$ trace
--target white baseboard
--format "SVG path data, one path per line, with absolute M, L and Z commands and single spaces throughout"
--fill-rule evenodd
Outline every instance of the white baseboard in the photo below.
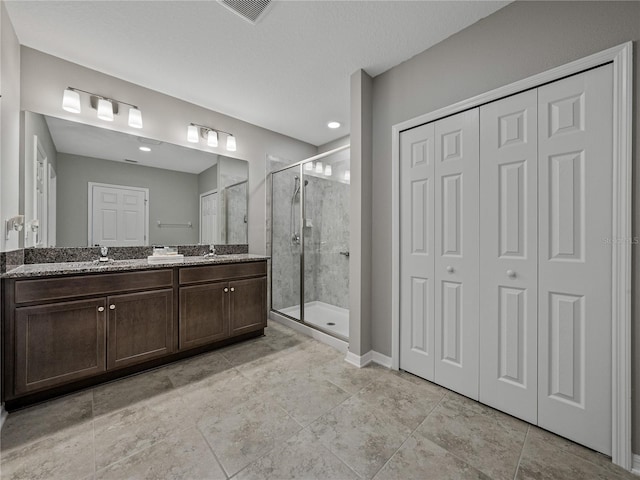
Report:
M 378 352 L 374 351 L 372 351 L 372 361 L 377 364 L 386 368 L 391 369 L 392 365 L 392 361 L 391 357 L 389 357 Z
M 354 353 L 349 351 L 345 357 L 345 361 L 359 368 L 365 367 L 367 365 L 372 362 L 372 351 L 370 351 L 361 356 L 359 356 Z
M 387 368 L 391 368 L 391 358 L 372 350 L 371 350 L 360 357 L 352 352 L 347 352 L 345 359 L 347 362 L 360 368 L 364 367 L 370 363 L 375 363 Z
M 278 313 L 271 311 L 269 317 L 271 320 L 311 337 L 336 349 L 341 352 L 346 354 L 348 351 L 348 343 L 342 340 L 310 327 L 301 323 L 278 314 Z
M 636 454 L 633 455 L 632 469 L 632 473 L 640 476 L 640 455 Z
M 0 407 L 0 431 L 1 431 L 8 414 L 4 407 L 4 404 L 1 404 Z

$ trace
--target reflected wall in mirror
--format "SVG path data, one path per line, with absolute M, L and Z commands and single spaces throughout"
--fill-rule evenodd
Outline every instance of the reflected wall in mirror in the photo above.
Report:
M 24 144 L 20 174 L 20 209 L 25 215 L 25 228 L 20 244 L 24 247 L 132 246 L 198 244 L 247 244 L 248 162 L 141 137 L 24 111 L 22 122 Z

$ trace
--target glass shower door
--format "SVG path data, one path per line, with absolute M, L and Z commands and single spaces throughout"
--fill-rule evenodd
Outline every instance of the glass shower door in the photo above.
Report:
M 350 181 L 350 153 L 348 149 L 302 165 L 303 179 L 304 224 L 302 229 L 304 244 L 304 322 L 333 335 L 345 339 L 349 338 L 349 219 Z
M 273 310 L 298 320 L 302 319 L 301 304 L 301 278 L 302 244 L 301 222 L 302 194 L 300 190 L 300 165 L 272 173 L 271 225 L 272 231 L 272 247 L 271 251 L 272 277 L 271 301 Z

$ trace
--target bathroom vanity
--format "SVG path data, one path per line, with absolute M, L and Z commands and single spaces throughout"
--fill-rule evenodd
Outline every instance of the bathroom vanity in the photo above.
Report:
M 180 265 L 149 265 L 146 260 L 123 260 L 101 265 L 91 262 L 78 262 L 24 265 L 3 275 L 3 397 L 8 410 L 57 395 L 133 373 L 235 342 L 262 335 L 266 326 L 267 304 L 266 257 L 242 254 L 209 258 L 189 257 Z

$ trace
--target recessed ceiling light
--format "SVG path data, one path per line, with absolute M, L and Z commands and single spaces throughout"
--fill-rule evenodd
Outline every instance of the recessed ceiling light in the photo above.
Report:
M 335 129 L 339 128 L 341 125 L 340 123 L 335 121 L 332 121 L 327 124 L 328 128 Z
M 149 152 L 152 150 L 148 147 L 144 146 L 140 146 L 139 149 L 141 151 L 145 152 Z

